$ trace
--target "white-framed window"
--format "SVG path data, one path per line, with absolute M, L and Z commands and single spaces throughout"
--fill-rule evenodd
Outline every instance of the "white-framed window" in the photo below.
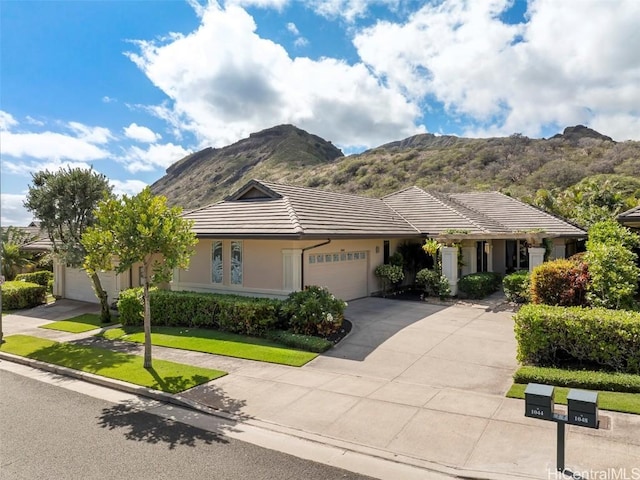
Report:
M 230 283 L 233 285 L 243 285 L 243 245 L 242 241 L 231 241 L 231 276 Z
M 212 283 L 219 284 L 223 284 L 223 242 L 218 240 L 212 241 L 211 263 L 212 261 L 212 278 L 211 276 Z
M 357 252 L 340 252 L 325 254 L 313 254 L 309 255 L 308 260 L 308 264 L 329 263 L 333 263 L 351 261 L 358 261 L 367 259 L 367 253 L 364 251 Z

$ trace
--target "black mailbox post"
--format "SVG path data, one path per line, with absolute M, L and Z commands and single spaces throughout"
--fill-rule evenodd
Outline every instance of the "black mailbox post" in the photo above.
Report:
M 568 409 L 568 423 L 590 428 L 598 428 L 598 393 L 589 391 L 575 390 L 571 389 L 567 395 Z
M 529 383 L 526 388 L 525 393 L 525 416 L 547 420 L 553 420 L 554 408 L 554 387 L 552 386 L 533 383 Z

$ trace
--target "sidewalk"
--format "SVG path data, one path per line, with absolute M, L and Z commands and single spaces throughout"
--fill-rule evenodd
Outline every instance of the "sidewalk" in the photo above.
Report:
M 556 437 L 555 423 L 525 418 L 523 401 L 504 398 L 516 367 L 511 311 L 499 308 L 499 302 L 475 304 L 429 304 L 369 298 L 350 303 L 347 314 L 355 326 L 351 334 L 335 348 L 301 368 L 289 367 L 159 347 L 153 349 L 154 358 L 225 370 L 229 375 L 186 392 L 173 400 L 187 402 L 203 410 L 211 408 L 240 423 L 258 422 L 275 431 L 365 454 L 448 474 L 476 478 L 554 478 Z M 625 468 L 630 472 L 640 466 L 640 417 L 602 411 L 612 421 L 610 431 L 568 427 L 566 466 L 576 472 L 601 471 Z M 37 328 L 56 312 L 48 307 L 40 307 L 25 315 L 4 316 L 5 334 L 21 333 L 54 339 L 119 348 L 119 344 L 91 337 L 91 333 L 75 335 Z M 60 307 L 69 309 L 65 319 L 90 306 L 74 302 Z M 142 353 L 142 346 L 126 343 L 126 351 Z

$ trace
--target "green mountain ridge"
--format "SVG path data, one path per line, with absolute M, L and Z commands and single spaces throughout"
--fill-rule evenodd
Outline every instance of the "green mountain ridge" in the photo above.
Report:
M 167 196 L 169 203 L 189 209 L 219 201 L 253 178 L 276 182 L 377 197 L 414 185 L 436 192 L 499 191 L 530 202 L 538 190 L 561 191 L 590 176 L 637 180 L 640 176 L 640 141 L 615 142 L 609 137 L 581 125 L 566 128 L 562 133 L 548 139 L 533 139 L 517 134 L 506 137 L 484 138 L 467 138 L 448 135 L 421 134 L 385 144 L 358 154 L 346 156 L 330 142 L 291 125 L 281 125 L 252 134 L 247 138 L 226 147 L 215 149 L 210 147 L 183 158 L 168 168 L 165 176 L 152 185 L 152 192 Z

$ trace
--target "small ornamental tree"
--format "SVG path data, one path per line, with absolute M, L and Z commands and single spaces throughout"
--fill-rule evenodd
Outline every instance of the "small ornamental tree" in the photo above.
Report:
M 42 230 L 46 232 L 52 244 L 53 254 L 64 263 L 76 267 L 81 265 L 86 253 L 81 241 L 83 234 L 94 221 L 93 211 L 99 202 L 112 193 L 107 177 L 90 169 L 68 168 L 55 172 L 41 171 L 32 175 L 33 184 L 29 188 L 24 205 L 40 223 Z M 97 271 L 87 272 L 92 282 L 94 291 L 101 304 L 101 320 L 106 323 L 110 321 L 110 313 L 107 295 L 101 284 Z
M 153 195 L 148 187 L 136 196 L 109 199 L 100 203 L 95 211 L 96 223 L 83 235 L 82 242 L 87 252 L 84 265 L 86 270 L 92 272 L 99 269 L 114 270 L 118 273 L 122 273 L 137 263 L 141 263 L 143 274 L 144 325 L 145 341 L 144 368 L 152 369 L 151 344 L 150 298 L 149 291 L 150 287 L 170 280 L 174 268 L 187 268 L 197 240 L 192 229 L 192 222 L 181 217 L 181 209 L 177 207 L 171 208 L 167 206 L 165 197 Z

